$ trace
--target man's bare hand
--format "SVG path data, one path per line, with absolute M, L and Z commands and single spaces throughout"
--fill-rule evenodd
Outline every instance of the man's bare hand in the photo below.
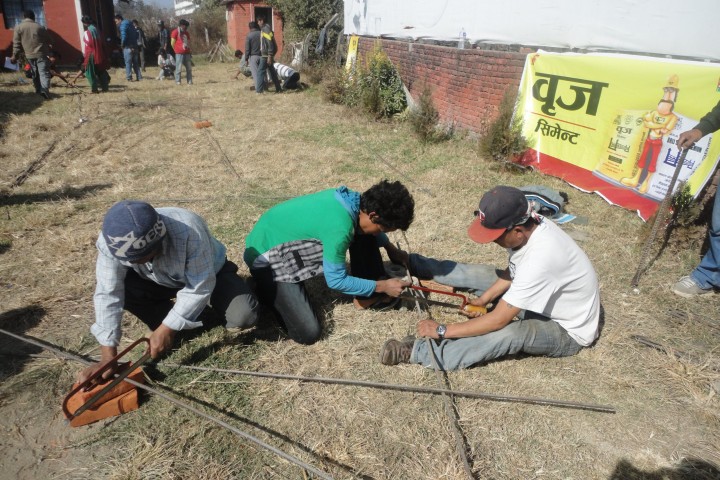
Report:
M 376 282 L 376 292 L 383 293 L 393 297 L 398 297 L 406 287 L 410 286 L 411 282 L 396 278 L 392 278 L 385 280 L 380 280 Z
M 149 338 L 150 344 L 150 353 L 152 358 L 155 359 L 159 358 L 165 354 L 172 346 L 174 338 L 176 332 L 163 324 L 161 324 L 151 335 Z
M 702 138 L 703 136 L 702 132 L 698 129 L 694 129 L 681 133 L 678 139 L 677 143 L 677 147 L 680 149 L 690 148 L 693 144 Z
M 483 315 L 487 313 L 487 303 L 489 302 L 485 302 L 479 297 L 469 300 L 465 308 L 459 310 L 460 314 L 468 318 L 475 318 Z M 476 307 L 478 308 L 471 308 Z
M 76 376 L 76 381 L 80 383 L 84 382 L 99 370 L 111 363 L 112 359 L 117 355 L 117 351 L 116 347 L 107 347 L 103 346 L 101 349 L 101 358 L 100 362 L 89 366 L 79 372 Z M 112 373 L 118 368 L 116 362 L 112 362 L 111 367 L 106 370 L 102 375 L 102 379 L 106 380 L 112 377 Z
M 419 337 L 427 337 L 435 339 L 439 339 L 437 332 L 438 323 L 430 319 L 426 319 L 419 321 L 416 328 Z

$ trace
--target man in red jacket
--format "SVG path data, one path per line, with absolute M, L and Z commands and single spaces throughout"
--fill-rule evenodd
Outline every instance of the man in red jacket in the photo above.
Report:
M 190 35 L 188 29 L 189 23 L 186 19 L 180 20 L 178 28 L 172 31 L 171 36 L 171 45 L 176 55 L 176 63 L 175 78 L 176 84 L 181 85 L 181 74 L 183 66 L 185 67 L 187 84 L 192 86 L 192 57 L 189 43 Z

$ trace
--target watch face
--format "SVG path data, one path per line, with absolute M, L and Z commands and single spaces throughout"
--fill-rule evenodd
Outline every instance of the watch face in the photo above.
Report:
M 436 330 L 436 333 L 441 337 L 443 337 L 445 335 L 446 331 L 446 326 L 444 325 L 439 325 Z

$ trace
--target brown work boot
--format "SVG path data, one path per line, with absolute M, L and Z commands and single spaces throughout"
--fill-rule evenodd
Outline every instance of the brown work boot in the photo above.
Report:
M 400 341 L 394 339 L 390 339 L 385 342 L 380 353 L 380 362 L 385 365 L 392 366 L 401 363 L 409 363 L 414 343 L 414 337 L 407 337 Z

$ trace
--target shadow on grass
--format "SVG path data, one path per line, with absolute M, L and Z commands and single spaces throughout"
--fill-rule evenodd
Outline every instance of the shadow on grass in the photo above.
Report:
M 21 91 L 0 89 L 0 104 L 3 108 L 0 108 L 0 114 L 4 115 L 19 114 L 27 114 L 32 112 L 45 102 L 44 98 L 33 91 Z M 27 80 L 31 90 L 32 88 L 32 80 Z
M 255 428 L 292 445 L 311 455 L 320 461 L 343 470 L 355 477 L 365 480 L 375 480 L 371 477 L 361 473 L 352 467 L 326 455 L 318 453 L 311 447 L 303 444 L 282 433 L 242 416 L 188 394 L 178 392 L 162 385 L 155 385 L 155 387 L 195 404 L 201 405 L 212 411 Z M 275 341 L 282 337 L 275 328 L 266 328 L 244 332 L 230 341 L 234 345 L 251 345 L 259 339 Z M 227 339 L 216 341 L 194 352 L 188 357 L 182 359 L 182 364 L 196 364 L 203 361 L 228 344 Z M 162 381 L 166 380 L 167 374 L 157 369 L 156 364 L 150 364 L 145 366 L 145 373 L 152 379 Z
M 4 196 L 0 196 L 0 206 L 8 206 L 46 202 L 64 200 L 77 200 L 85 198 L 93 194 L 98 191 L 110 188 L 113 184 L 96 184 L 76 188 L 74 187 L 68 187 L 49 192 L 25 194 L 12 194 Z
M 42 348 L 26 343 L 0 332 L 0 349 L 2 360 L 0 364 L 0 382 L 8 377 L 20 372 L 25 364 L 34 356 L 42 352 Z M 21 334 L 39 324 L 47 312 L 43 307 L 35 304 L 1 313 L 0 314 L 0 329 L 16 334 Z
M 627 460 L 623 459 L 618 462 L 613 473 L 611 475 L 608 480 L 715 480 L 720 478 L 720 469 L 716 466 L 704 460 L 690 457 L 682 459 L 679 464 L 671 468 L 663 468 L 652 471 L 644 471 L 639 469 L 634 466 Z
M 181 393 L 160 385 L 156 385 L 155 387 L 175 396 L 196 404 L 201 405 L 211 411 L 224 415 L 224 416 L 248 425 L 294 446 L 311 455 L 320 461 L 343 470 L 357 478 L 365 480 L 374 480 L 373 477 L 363 474 L 352 467 L 326 455 L 317 452 L 311 447 L 301 443 L 293 439 L 287 435 L 260 424 L 250 419 L 224 409 L 188 394 Z

